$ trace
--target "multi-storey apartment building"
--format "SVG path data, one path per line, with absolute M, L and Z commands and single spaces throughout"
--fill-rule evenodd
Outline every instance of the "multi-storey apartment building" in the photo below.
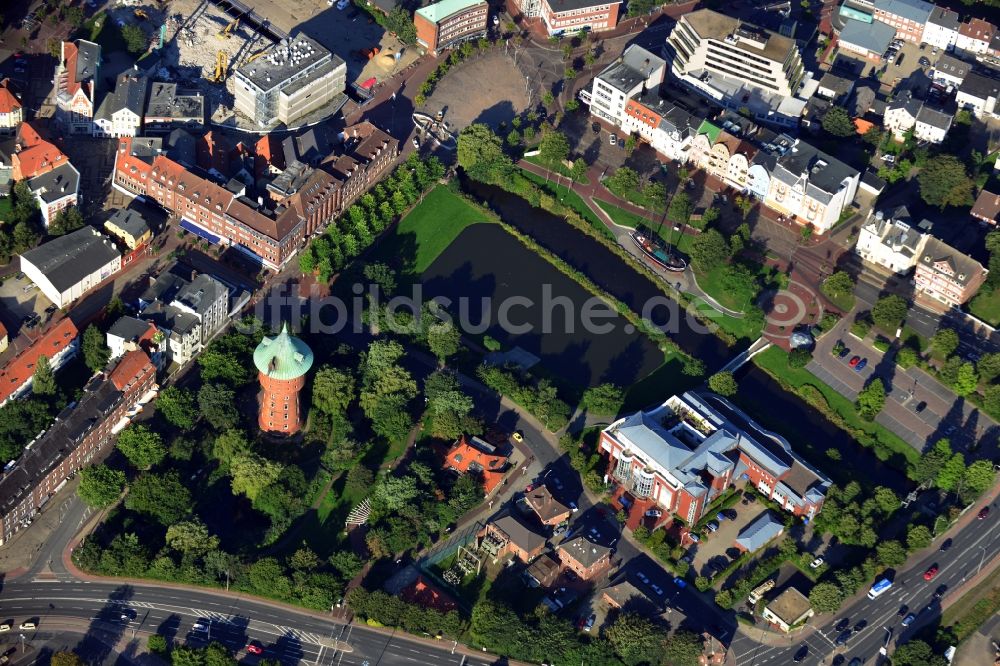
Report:
M 601 433 L 600 450 L 608 456 L 607 478 L 615 487 L 612 493 L 613 502 L 627 513 L 627 525 L 633 528 L 641 524 L 647 511 L 658 509 L 665 519 L 675 513 L 690 526 L 699 521 L 709 503 L 731 485 L 743 480 L 796 516 L 812 519 L 821 509 L 830 480 L 797 457 L 786 440 L 754 424 L 753 433 L 738 428 L 707 402 L 718 397 L 689 393 L 673 396 L 654 410 L 638 412 L 614 422 Z
M 435 55 L 462 42 L 485 36 L 488 30 L 489 6 L 485 0 L 442 0 L 415 10 L 413 22 L 416 29 L 417 42 L 430 52 Z
M 942 7 L 934 7 L 925 26 L 922 38 L 923 42 L 939 49 L 951 51 L 955 46 L 958 38 L 960 25 L 959 15 L 950 9 Z
M 688 161 L 688 152 L 696 130 L 697 120 L 688 112 L 659 95 L 658 90 L 647 90 L 633 96 L 626 103 L 620 125 L 626 133 L 635 135 L 650 144 L 653 149 L 668 160 L 684 162 Z
M 99 106 L 95 115 L 93 131 L 95 136 L 110 137 L 136 136 L 141 130 L 147 86 L 147 79 L 136 71 L 129 71 L 119 76 L 114 92 L 106 95 Z
M 203 94 L 199 91 L 186 91 L 178 89 L 177 83 L 154 81 L 150 86 L 149 98 L 144 110 L 143 123 L 146 132 L 169 132 L 178 128 L 193 130 L 199 129 L 204 125 L 205 111 L 205 102 Z
M 93 120 L 96 109 L 96 89 L 98 85 L 101 54 L 101 46 L 95 43 L 80 39 L 73 42 L 62 41 L 60 59 L 55 73 L 57 120 L 70 134 L 91 134 L 93 129 Z
M 630 45 L 617 60 L 609 65 L 595 77 L 588 99 L 592 114 L 616 126 L 622 126 L 626 116 L 625 110 L 630 100 L 637 96 L 642 97 L 646 92 L 658 90 L 665 77 L 666 65 L 665 61 L 638 45 Z
M 766 206 L 781 213 L 800 225 L 809 225 L 818 233 L 824 233 L 833 227 L 844 211 L 854 200 L 860 180 L 860 173 L 841 161 L 805 143 L 799 142 L 778 159 L 771 175 L 769 190 L 764 202 Z
M 960 25 L 954 49 L 973 55 L 979 55 L 987 53 L 992 39 L 997 30 L 993 24 L 978 18 L 971 18 L 970 20 Z
M 598 32 L 612 29 L 617 26 L 622 0 L 542 0 L 540 15 L 550 35 L 576 32 L 583 29 Z
M 883 211 L 876 211 L 861 228 L 854 251 L 865 261 L 878 269 L 901 275 L 913 270 L 924 244 L 926 236 L 921 230 L 913 227 L 909 211 L 903 206 L 899 206 L 887 216 Z
M 301 33 L 274 46 L 262 57 L 239 67 L 236 72 L 235 109 L 260 127 L 267 127 L 279 123 L 289 124 L 328 104 L 345 90 L 347 72 L 346 63 L 338 56 L 333 54 L 313 39 Z
M 970 299 L 978 290 L 985 280 L 988 272 L 979 262 L 960 252 L 934 237 L 927 236 L 916 266 L 914 281 L 918 292 L 926 295 L 949 307 L 958 307 Z
M 867 1 L 860 4 L 872 5 L 874 18 L 895 28 L 897 37 L 914 43 L 922 43 L 926 24 L 936 6 L 923 0 L 880 0 L 876 2 Z
M 272 269 L 282 266 L 295 254 L 305 237 L 351 205 L 355 199 L 372 186 L 398 155 L 398 142 L 369 122 L 365 121 L 344 129 L 342 152 L 332 155 L 315 169 L 296 162 L 296 176 L 283 179 L 279 176 L 266 191 L 274 197 L 261 197 L 255 201 L 243 195 L 238 195 L 191 171 L 187 167 L 163 154 L 163 139 L 142 137 L 121 139 L 116 156 L 114 187 L 132 196 L 141 195 L 152 199 L 181 218 L 181 227 L 214 243 L 233 246 L 251 258 Z
M 9 400 L 18 398 L 30 391 L 36 366 L 40 357 L 44 355 L 48 360 L 52 369 L 56 370 L 76 355 L 79 345 L 78 330 L 71 320 L 67 318 L 59 321 L 44 332 L 39 338 L 0 368 L 0 405 L 6 404 Z
M 739 192 L 748 191 L 748 174 L 751 161 L 759 150 L 752 144 L 705 121 L 699 128 L 699 134 L 692 140 L 691 158 L 695 165 L 703 169 L 710 175 Z
M 985 120 L 997 114 L 997 102 L 1000 97 L 1000 79 L 987 74 L 976 71 L 970 71 L 966 76 L 957 91 L 955 101 L 959 108 L 970 110 L 978 118 Z
M 89 381 L 75 406 L 68 407 L 56 417 L 55 422 L 39 437 L 28 443 L 20 456 L 5 466 L 0 481 L 0 544 L 6 543 L 15 533 L 30 523 L 44 506 L 65 484 L 71 475 L 89 464 L 99 462 L 110 449 L 115 437 L 156 393 L 155 369 L 144 352 L 137 350 L 128 353 L 110 372 L 96 376 Z
M 677 77 L 709 80 L 713 77 L 725 77 L 777 96 L 791 96 L 796 94 L 806 75 L 798 47 L 793 40 L 708 9 L 703 9 L 682 15 L 666 40 L 673 55 L 671 70 Z

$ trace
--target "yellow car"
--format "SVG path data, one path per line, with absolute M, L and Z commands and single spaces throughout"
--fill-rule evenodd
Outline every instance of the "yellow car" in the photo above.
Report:
M 523 442 L 523 436 L 520 431 L 516 431 L 512 433 L 511 437 L 514 441 L 519 442 Z

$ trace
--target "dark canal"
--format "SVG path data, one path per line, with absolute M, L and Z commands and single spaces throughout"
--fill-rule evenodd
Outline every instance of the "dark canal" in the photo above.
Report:
M 912 483 L 894 466 L 881 461 L 846 432 L 830 422 L 805 402 L 784 389 L 756 366 L 749 364 L 740 370 L 738 402 L 764 426 L 785 436 L 799 453 L 829 474 L 840 485 L 854 478 L 890 487 L 899 492 L 912 487 Z M 638 312 L 646 302 L 667 297 L 661 287 L 595 240 L 583 234 L 558 217 L 533 207 L 523 199 L 497 188 L 466 180 L 462 186 L 478 200 L 484 201 L 508 223 L 529 235 L 540 244 L 586 275 L 603 289 Z M 693 330 L 684 314 L 669 323 L 663 317 L 665 308 L 651 311 L 654 324 L 673 326 L 669 335 L 684 351 L 703 361 L 710 372 L 720 367 L 740 350 L 729 347 L 714 335 Z M 610 359 L 621 351 L 599 352 L 590 343 L 584 350 L 595 358 Z M 570 355 L 553 350 L 551 355 L 561 365 L 571 365 Z M 844 462 L 836 464 L 824 454 L 830 448 L 838 449 Z M 595 371 L 583 371 L 576 373 L 594 382 Z M 436 270 L 439 262 L 458 245 L 457 240 L 431 268 Z M 602 335 L 599 344 L 603 345 L 615 338 Z M 545 263 L 543 274 L 556 272 Z M 461 293 L 463 286 L 453 284 L 451 288 Z M 527 268 L 516 267 L 515 273 Z

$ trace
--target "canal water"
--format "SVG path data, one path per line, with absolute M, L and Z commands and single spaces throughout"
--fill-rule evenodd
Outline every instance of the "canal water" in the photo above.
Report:
M 865 448 L 846 432 L 830 422 L 804 401 L 785 390 L 766 373 L 752 364 L 748 364 L 739 372 L 740 402 L 762 425 L 786 437 L 805 458 L 821 469 L 828 470 L 835 464 L 824 454 L 827 449 L 836 448 L 848 464 L 840 464 L 846 475 L 830 474 L 839 483 L 847 482 L 855 474 L 900 492 L 913 486 L 906 476 L 894 467 L 879 460 L 870 449 Z M 559 217 L 533 207 L 525 200 L 495 187 L 465 180 L 462 186 L 478 200 L 484 201 L 508 223 L 529 235 L 543 246 L 586 275 L 607 292 L 638 311 L 654 298 L 665 298 L 665 292 L 653 281 L 594 239 L 581 233 Z M 740 350 L 728 346 L 713 334 L 696 331 L 682 315 L 669 335 L 684 351 L 702 360 L 708 369 L 719 368 Z M 658 326 L 667 323 L 653 311 L 651 318 Z

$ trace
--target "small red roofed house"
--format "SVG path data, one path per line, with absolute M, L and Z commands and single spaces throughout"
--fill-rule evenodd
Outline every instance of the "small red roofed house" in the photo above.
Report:
M 280 174 L 285 168 L 285 162 L 284 155 L 280 141 L 273 135 L 268 134 L 260 138 L 255 145 L 255 175 L 258 179 L 266 174 L 275 175 Z
M 52 369 L 56 370 L 76 354 L 78 347 L 78 330 L 71 320 L 67 318 L 60 321 L 4 366 L 0 371 L 0 407 L 11 399 L 19 397 L 30 389 L 31 383 L 39 358 L 43 355 L 47 357 Z
M 480 477 L 483 484 L 485 493 L 489 495 L 501 485 L 508 465 L 507 457 L 497 452 L 494 446 L 477 437 L 468 438 L 463 435 L 446 454 L 444 467 L 460 474 L 472 473 Z
M 135 384 L 141 385 L 151 378 L 155 380 L 156 371 L 148 355 L 141 348 L 126 353 L 110 373 L 109 378 L 116 388 L 124 393 L 130 393 L 129 388 Z
M 25 180 L 51 171 L 70 162 L 59 148 L 42 137 L 40 133 L 28 122 L 23 122 L 18 130 L 15 145 L 15 153 L 11 156 L 12 170 L 12 176 L 14 180 Z
M 406 601 L 427 608 L 432 608 L 444 613 L 457 609 L 457 603 L 453 598 L 419 575 L 415 581 L 400 592 L 400 597 Z
M 0 83 L 0 134 L 7 135 L 14 135 L 23 120 L 23 111 L 21 102 L 10 89 L 10 83 L 9 79 L 3 79 Z

